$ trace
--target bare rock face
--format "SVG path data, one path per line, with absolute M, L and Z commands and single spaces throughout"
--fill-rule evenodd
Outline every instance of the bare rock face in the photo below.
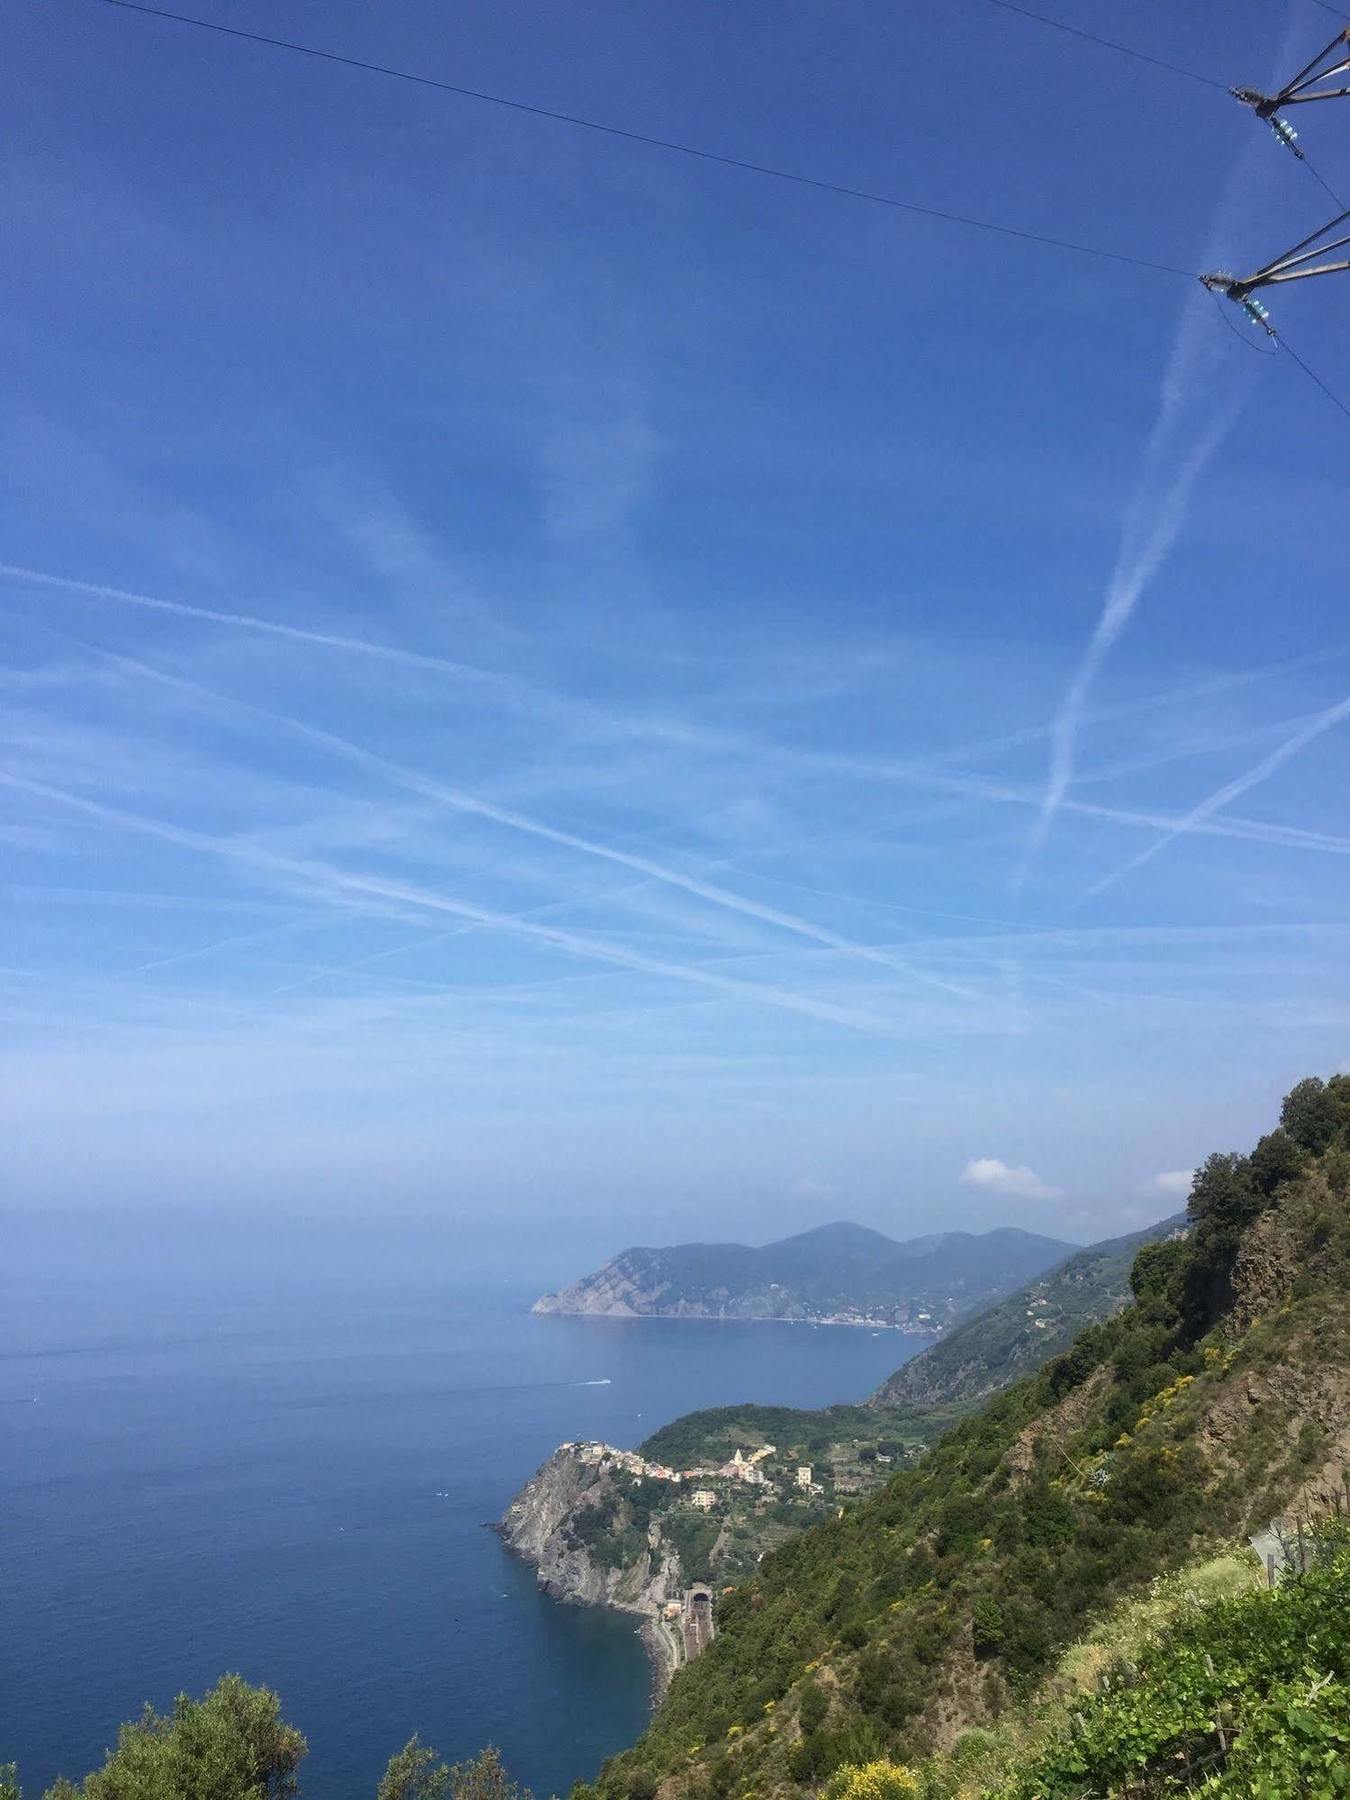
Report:
M 661 1285 L 646 1281 L 625 1255 L 606 1263 L 601 1269 L 556 1293 L 545 1294 L 534 1303 L 533 1312 L 616 1317 L 650 1316 L 661 1311 L 668 1296 Z
M 539 1585 L 554 1598 L 578 1604 L 602 1605 L 648 1618 L 657 1618 L 669 1593 L 679 1593 L 679 1564 L 674 1552 L 661 1542 L 659 1527 L 649 1533 L 644 1549 L 631 1560 L 611 1566 L 594 1558 L 585 1538 L 585 1514 L 609 1500 L 616 1473 L 604 1460 L 595 1460 L 595 1446 L 564 1445 L 549 1458 L 511 1502 L 497 1529 L 507 1546 L 535 1567 Z

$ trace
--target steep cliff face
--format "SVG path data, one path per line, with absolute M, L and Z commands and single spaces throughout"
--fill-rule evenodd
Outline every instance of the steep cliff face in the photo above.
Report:
M 710 1307 L 717 1305 L 717 1296 L 705 1295 L 693 1303 L 672 1292 L 671 1283 L 658 1277 L 647 1254 L 625 1251 L 590 1275 L 556 1293 L 544 1294 L 534 1303 L 534 1312 L 617 1317 L 654 1316 L 709 1316 Z M 724 1288 L 719 1296 L 724 1305 L 728 1296 Z
M 587 1525 L 622 1504 L 613 1470 L 606 1464 L 588 1460 L 583 1446 L 564 1445 L 549 1458 L 511 1502 L 497 1529 L 505 1544 L 535 1567 L 539 1584 L 552 1597 L 573 1603 L 603 1605 L 647 1617 L 655 1617 L 668 1597 L 678 1596 L 680 1581 L 678 1556 L 663 1541 L 655 1521 L 620 1561 L 595 1554 L 596 1542 Z

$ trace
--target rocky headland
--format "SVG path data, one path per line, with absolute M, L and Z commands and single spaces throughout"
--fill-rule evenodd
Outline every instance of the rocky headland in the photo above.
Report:
M 644 1531 L 627 1530 L 619 1479 L 636 1459 L 607 1445 L 567 1443 L 558 1448 L 513 1499 L 496 1528 L 505 1545 L 534 1567 L 540 1587 L 553 1598 L 577 1605 L 599 1605 L 634 1615 L 641 1621 L 640 1633 L 653 1662 L 655 1688 L 659 1696 L 684 1658 L 683 1636 L 666 1611 L 684 1600 L 679 1553 L 664 1539 L 659 1521 L 652 1519 Z M 618 1524 L 626 1542 L 616 1541 L 613 1527 Z
M 534 1312 L 590 1316 L 777 1321 L 860 1325 L 932 1334 L 1062 1261 L 1075 1246 L 1011 1227 L 980 1234 L 949 1232 L 904 1241 L 843 1221 L 757 1248 L 739 1244 L 693 1244 L 625 1249 L 595 1271 L 535 1302 Z

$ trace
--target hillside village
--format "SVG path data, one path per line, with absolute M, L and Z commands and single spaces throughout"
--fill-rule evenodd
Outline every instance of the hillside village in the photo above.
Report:
M 571 1452 L 586 1466 L 618 1469 L 637 1478 L 681 1484 L 693 1482 L 733 1482 L 752 1487 L 770 1488 L 779 1484 L 765 1465 L 777 1455 L 777 1446 L 767 1443 L 747 1451 L 737 1448 L 730 1459 L 720 1465 L 677 1469 L 663 1463 L 647 1459 L 638 1452 L 626 1451 L 598 1441 L 564 1443 L 560 1449 Z M 796 1464 L 792 1472 L 792 1485 L 799 1491 L 824 1491 L 813 1479 L 811 1465 Z M 689 1493 L 689 1504 L 707 1511 L 718 1499 L 718 1490 L 701 1485 Z

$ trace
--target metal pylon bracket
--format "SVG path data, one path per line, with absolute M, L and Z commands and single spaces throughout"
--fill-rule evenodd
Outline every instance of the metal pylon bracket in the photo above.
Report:
M 1350 232 L 1334 239 L 1329 236 L 1350 219 L 1350 210 L 1346 210 L 1322 227 L 1249 275 L 1238 277 L 1224 270 L 1204 275 L 1200 279 L 1209 290 L 1222 294 L 1240 306 L 1252 320 L 1274 335 L 1266 309 L 1256 296 L 1261 289 L 1275 285 L 1350 270 L 1350 257 L 1320 263 L 1317 259 L 1350 245 Z
M 1279 140 L 1297 156 L 1304 157 L 1296 142 L 1299 133 L 1280 115 L 1282 109 L 1314 101 L 1350 97 L 1350 84 L 1326 86 L 1350 75 L 1350 27 L 1347 27 L 1322 51 L 1275 94 L 1269 95 L 1250 87 L 1235 87 L 1229 91 L 1268 123 Z

